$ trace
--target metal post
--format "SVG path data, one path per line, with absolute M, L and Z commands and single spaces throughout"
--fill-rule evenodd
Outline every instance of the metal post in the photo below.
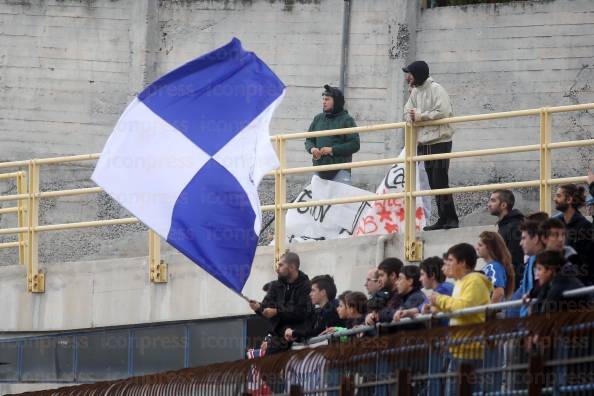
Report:
M 542 108 L 540 114 L 540 210 L 549 214 L 550 216 L 552 209 L 552 192 L 551 187 L 548 181 L 552 177 L 551 162 L 552 164 L 551 154 L 551 150 L 548 145 L 551 143 L 551 135 L 552 117 L 547 108 Z
M 544 364 L 542 356 L 538 355 L 534 355 L 530 357 L 528 371 L 529 377 L 528 392 L 528 396 L 540 396 L 542 393 L 542 389 L 546 384 L 544 373 Z
M 463 362 L 460 366 L 458 374 L 458 396 L 473 396 L 473 384 L 475 383 L 476 379 L 473 366 Z
M 275 172 L 275 240 L 275 260 L 274 264 L 275 268 L 281 256 L 284 252 L 285 232 L 285 219 L 286 211 L 281 208 L 286 202 L 286 177 L 283 173 L 286 167 L 285 148 L 285 141 L 279 137 L 276 141 L 276 149 L 279 160 L 280 166 Z
M 27 219 L 26 215 L 27 209 L 27 200 L 23 199 L 18 199 L 17 204 L 18 209 L 17 216 L 18 228 L 22 228 L 26 226 Z M 19 246 L 18 250 L 19 264 L 24 266 L 26 259 L 26 242 L 27 236 L 26 232 L 18 232 L 18 238 Z M 19 173 L 16 179 L 17 193 L 19 195 L 26 193 L 27 189 L 27 180 L 26 176 L 24 172 L 19 172 Z
M 416 133 L 412 124 L 407 123 L 405 127 L 405 219 L 405 228 L 404 232 L 405 250 L 405 258 L 409 261 L 421 261 L 423 256 L 422 247 L 422 242 L 416 240 L 416 198 L 412 195 L 416 188 L 416 164 L 412 157 L 416 155 L 416 148 L 417 144 Z
M 291 385 L 289 393 L 289 396 L 303 396 L 303 391 L 301 386 L 299 385 Z
M 153 230 L 149 230 L 148 234 L 149 244 L 149 253 L 148 257 L 149 267 L 149 277 L 151 282 L 156 283 L 167 283 L 168 277 L 167 265 L 160 257 L 160 243 L 161 241 L 159 235 L 154 232 Z
M 355 394 L 355 387 L 354 380 L 352 376 L 348 375 L 349 376 L 344 376 L 341 381 L 340 390 L 339 396 L 354 396 Z
M 397 396 L 412 396 L 411 378 L 411 374 L 409 369 L 399 369 L 396 374 L 398 382 L 397 385 Z
M 39 192 L 39 168 L 34 159 L 28 163 L 28 191 L 29 193 L 27 203 L 27 250 L 26 258 L 27 268 L 27 283 L 28 291 L 35 293 L 43 293 L 45 290 L 45 281 L 44 274 L 39 271 L 38 254 L 38 243 L 35 229 L 38 225 L 39 219 L 38 220 L 39 204 L 37 196 Z

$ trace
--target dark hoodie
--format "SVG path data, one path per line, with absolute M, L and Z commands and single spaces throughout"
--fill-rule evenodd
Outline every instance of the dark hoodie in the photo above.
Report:
M 547 284 L 537 289 L 533 290 L 530 294 L 532 298 L 536 297 L 537 301 L 531 308 L 531 313 L 549 313 L 573 310 L 588 309 L 592 298 L 588 295 L 573 297 L 564 297 L 563 292 L 583 287 L 583 283 L 576 277 L 570 274 L 559 273 Z
M 426 81 L 429 76 L 429 68 L 426 62 L 422 61 L 416 61 L 401 69 L 405 72 L 410 73 L 414 76 L 414 86 L 421 86 Z
M 329 327 L 344 327 L 345 323 L 338 317 L 337 308 L 338 304 L 336 300 L 332 301 L 328 301 L 323 307 L 315 309 L 312 320 L 313 323 L 309 330 L 304 332 L 300 331 L 293 331 L 293 336 L 297 339 L 308 338 L 317 336 Z
M 515 273 L 515 285 L 514 290 L 518 288 L 523 275 L 524 265 L 524 252 L 520 245 L 521 235 L 519 228 L 520 223 L 524 220 L 524 215 L 516 209 L 513 209 L 497 223 L 498 227 L 498 232 L 503 239 L 512 257 L 512 261 Z
M 275 308 L 278 312 L 275 317 L 268 319 L 270 324 L 269 330 L 273 338 L 273 349 L 268 352 L 276 352 L 277 347 L 279 350 L 288 349 L 289 345 L 283 342 L 285 329 L 290 327 L 294 330 L 302 332 L 307 332 L 311 327 L 311 322 L 313 309 L 309 295 L 311 288 L 311 284 L 309 278 L 303 272 L 299 271 L 299 276 L 293 283 L 289 283 L 285 280 L 279 277 L 277 281 L 271 282 L 268 291 L 261 304 L 262 310 L 266 308 Z M 261 315 L 261 311 L 256 312 Z M 277 342 L 282 345 L 276 345 Z

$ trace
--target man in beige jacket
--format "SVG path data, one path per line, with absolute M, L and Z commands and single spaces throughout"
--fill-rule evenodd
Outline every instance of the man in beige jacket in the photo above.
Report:
M 429 66 L 423 61 L 416 61 L 402 69 L 406 74 L 406 79 L 411 89 L 410 96 L 405 106 L 405 120 L 409 122 L 415 122 L 435 120 L 454 116 L 449 96 L 443 87 L 434 81 L 429 75 Z M 438 154 L 451 152 L 453 130 L 450 124 L 445 125 L 417 127 L 418 155 Z M 435 196 L 438 210 L 438 219 L 435 224 L 425 227 L 425 231 L 441 229 L 457 228 L 459 224 L 452 196 L 452 194 Z M 450 159 L 425 161 L 425 167 L 431 189 L 449 188 L 448 172 Z

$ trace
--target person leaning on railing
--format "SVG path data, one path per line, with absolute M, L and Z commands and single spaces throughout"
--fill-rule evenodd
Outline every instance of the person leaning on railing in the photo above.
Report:
M 539 287 L 534 289 L 529 295 L 530 298 L 536 298 L 536 303 L 530 308 L 531 314 L 538 313 L 548 313 L 566 311 L 578 311 L 590 308 L 591 295 L 583 295 L 575 297 L 564 297 L 563 292 L 581 288 L 585 286 L 572 272 L 566 270 L 566 261 L 564 256 L 561 252 L 553 250 L 546 250 L 536 255 L 535 264 L 535 268 L 536 276 L 539 281 Z
M 436 120 L 454 116 L 449 96 L 443 87 L 432 79 L 429 74 L 429 67 L 425 61 L 416 61 L 401 70 L 405 71 L 407 82 L 412 89 L 404 110 L 404 117 L 407 122 L 415 122 Z M 445 125 L 417 127 L 417 140 L 418 144 L 417 153 L 421 155 L 448 153 L 452 151 L 452 138 L 454 131 L 450 124 Z M 434 225 L 426 226 L 425 231 L 441 229 L 457 228 L 459 223 L 452 195 L 448 194 L 435 196 L 438 210 L 438 220 Z M 438 189 L 449 188 L 448 172 L 450 159 L 424 161 L 429 183 L 431 189 Z
M 430 299 L 432 306 L 436 308 L 438 312 L 451 312 L 471 307 L 489 304 L 491 293 L 493 289 L 491 281 L 482 273 L 474 271 L 477 260 L 477 254 L 475 249 L 471 244 L 462 243 L 453 246 L 448 250 L 444 267 L 444 272 L 446 276 L 455 280 L 455 284 L 452 296 L 441 295 L 435 292 L 431 294 Z M 461 364 L 468 364 L 476 368 L 481 366 L 484 353 L 483 347 L 477 342 L 449 346 L 450 360 L 448 372 L 457 372 Z M 459 326 L 485 322 L 485 312 L 455 317 L 450 318 L 450 326 Z M 452 380 L 448 378 L 447 395 L 456 395 Z
M 352 155 L 360 150 L 360 141 L 358 132 L 350 134 L 307 138 L 305 141 L 305 150 L 312 155 L 313 166 L 348 163 L 352 162 Z M 355 121 L 344 108 L 345 101 L 343 93 L 337 88 L 325 84 L 322 96 L 322 106 L 323 112 L 315 116 L 308 130 L 310 132 L 357 127 Z M 347 184 L 351 184 L 351 169 L 342 169 L 317 172 L 315 173 L 321 178 Z

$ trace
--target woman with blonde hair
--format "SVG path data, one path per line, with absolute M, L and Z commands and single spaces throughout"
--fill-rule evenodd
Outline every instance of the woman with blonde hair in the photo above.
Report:
M 497 232 L 485 231 L 479 235 L 479 241 L 477 247 L 477 255 L 486 261 L 486 265 L 482 271 L 491 281 L 493 285 L 493 292 L 491 298 L 492 303 L 500 302 L 510 298 L 514 292 L 515 276 L 511 255 L 502 238 Z

